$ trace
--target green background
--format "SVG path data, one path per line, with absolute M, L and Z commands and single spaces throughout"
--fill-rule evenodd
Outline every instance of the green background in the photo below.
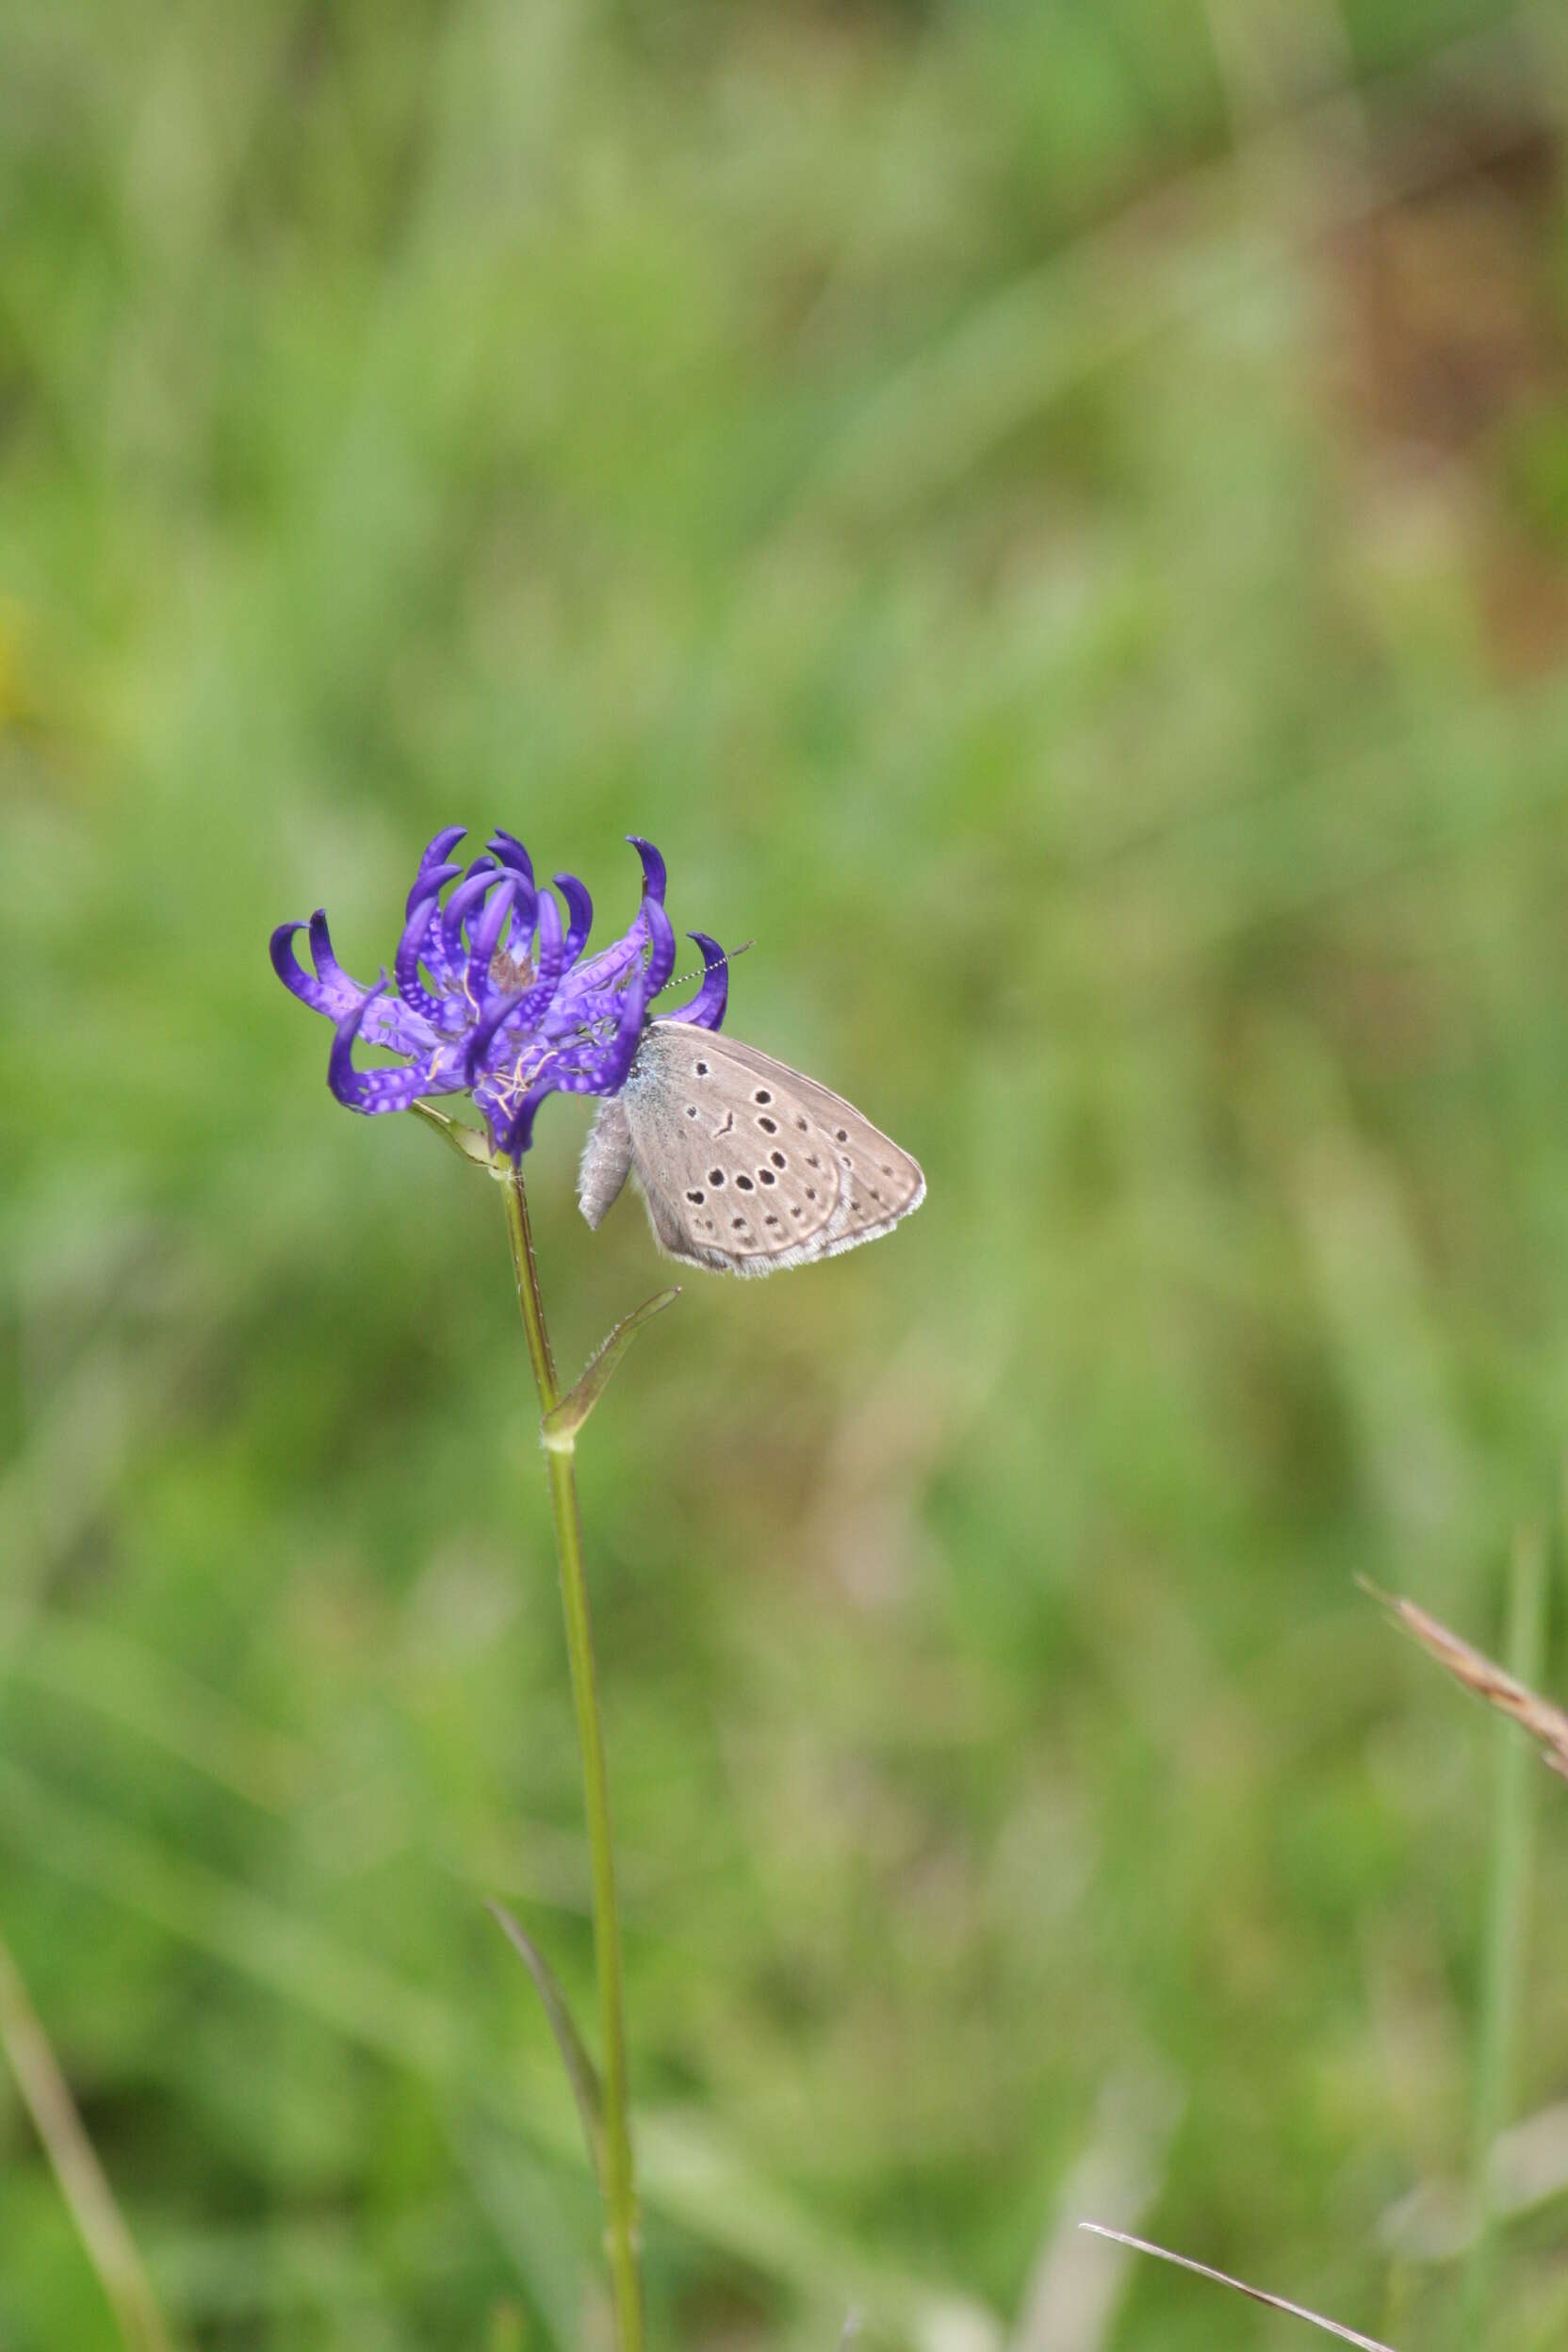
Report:
M 389 962 L 417 849 L 441 823 L 503 824 L 591 884 L 609 932 L 635 906 L 634 829 L 666 852 L 675 921 L 739 941 L 731 1026 L 858 1100 L 924 1162 L 928 1203 L 888 1243 L 761 1286 L 695 1276 L 616 1376 L 580 1462 L 624 1884 L 655 2343 L 710 2352 L 864 2343 L 966 2352 L 1294 2344 L 1290 2322 L 1083 2240 L 1029 2290 L 1063 2220 L 1121 2217 L 1413 2351 L 1454 2343 L 1455 2267 L 1437 2222 L 1389 2211 L 1468 2164 L 1493 1811 L 1493 1725 L 1384 1625 L 1354 1577 L 1407 1592 L 1495 1649 L 1514 1528 L 1556 1524 L 1568 1355 L 1568 265 L 1559 144 L 1568 51 L 1557 13 L 1396 0 L 1104 0 L 1097 6 L 16 5 L 0 33 L 0 1919 L 180 2335 L 212 2350 L 601 2345 L 596 2217 L 543 2017 L 481 1903 L 511 1902 L 592 2015 L 587 1870 L 547 1520 L 498 1199 L 413 1121 L 351 1119 L 324 1089 L 328 1033 L 270 975 L 267 932 L 323 902 L 351 971 Z M 113 2330 L 24 2113 L 0 2068 L 0 2347 L 97 2352 Z M 557 1349 L 570 1364 L 666 1276 L 630 1199 L 592 1236 L 571 1200 L 581 1106 L 545 1111 L 529 1177 Z M 1568 2082 L 1568 1818 L 1544 1776 L 1513 2115 L 1547 2108 Z M 1546 2123 L 1547 2202 L 1503 2240 L 1490 2341 L 1560 2343 L 1565 2125 Z

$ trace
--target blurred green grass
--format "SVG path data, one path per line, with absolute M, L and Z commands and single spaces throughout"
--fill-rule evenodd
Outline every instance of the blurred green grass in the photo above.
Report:
M 543 2018 L 480 1903 L 499 1894 L 586 1988 L 586 1870 L 547 1524 L 496 1203 L 412 1123 L 345 1119 L 324 1093 L 324 1041 L 267 970 L 270 924 L 323 901 L 351 970 L 386 958 L 414 854 L 441 822 L 500 823 L 629 909 L 634 828 L 666 850 L 677 922 L 755 940 L 731 992 L 735 1029 L 857 1097 L 925 1162 L 930 1202 L 888 1246 L 763 1288 L 692 1280 L 596 1415 L 581 1464 L 629 1913 L 629 1989 L 659 2338 L 697 2347 L 830 2344 L 852 2298 L 874 2343 L 997 2344 L 1116 2084 L 1178 2117 L 1147 2220 L 1165 2240 L 1404 2344 L 1437 2342 L 1453 2274 L 1391 2263 L 1377 2226 L 1400 2193 L 1466 2164 L 1490 1817 L 1486 1729 L 1393 1642 L 1350 1579 L 1410 1589 L 1478 1640 L 1495 1636 L 1513 1526 L 1552 1509 L 1568 1380 L 1568 609 L 1561 32 L 1553 16 L 1477 6 L 846 8 L 22 6 L 0 80 L 0 887 L 8 942 L 0 1380 L 0 1915 L 172 2313 L 204 2346 L 396 2346 L 580 2342 L 596 2234 Z M 108 2323 L 8 2086 L 0 2086 L 0 2345 L 106 2344 Z M 545 1117 L 531 1182 L 559 1348 L 576 1361 L 662 1274 L 630 1206 L 589 1236 L 570 1202 L 579 1116 Z M 1568 1875 L 1544 1804 L 1520 2097 L 1544 2106 L 1568 2070 Z M 1132 2278 L 1111 2343 L 1262 2344 L 1256 2312 L 1152 2268 Z M 1553 2230 L 1499 2246 L 1494 2341 L 1548 2340 Z

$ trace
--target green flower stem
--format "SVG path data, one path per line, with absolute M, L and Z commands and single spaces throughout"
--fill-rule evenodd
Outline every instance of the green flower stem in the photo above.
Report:
M 586 1820 L 591 1848 L 595 1933 L 601 2019 L 604 2115 L 603 2193 L 607 2217 L 607 2246 L 621 2352 L 643 2352 L 644 2335 L 635 2188 L 629 2129 L 622 1961 L 606 1767 L 593 1648 L 580 1511 L 575 1477 L 575 1430 L 548 1438 L 547 1452 L 570 1669 L 583 1775 Z M 512 1169 L 503 1180 L 507 1222 L 520 1309 L 543 1420 L 554 1413 L 562 1396 L 545 1317 L 522 1173 Z

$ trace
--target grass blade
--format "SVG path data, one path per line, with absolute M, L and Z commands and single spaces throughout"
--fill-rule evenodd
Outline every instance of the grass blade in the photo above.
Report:
M 572 2017 L 564 1991 L 539 1947 L 504 1906 L 492 1901 L 485 1905 L 521 1958 L 533 1982 L 555 2039 L 575 2097 L 591 2164 L 602 2184 L 603 2156 L 603 2098 L 599 2076 Z
M 1166 2262 L 1228 2288 L 1251 2300 L 1298 2319 L 1340 2340 L 1362 2348 L 1362 2352 L 1393 2352 L 1393 2348 L 1286 2299 L 1247 2284 L 1213 2267 L 1131 2234 L 1089 2220 L 1079 2224 L 1082 2229 L 1130 2248 Z
M 0 2041 L 82 2242 L 130 2352 L 173 2352 L 173 2344 L 141 2261 L 85 2129 L 68 2085 L 4 1936 L 0 1936 Z
M 1504 1727 L 1498 1735 L 1494 1802 L 1491 1882 L 1488 1894 L 1477 2070 L 1472 2192 L 1478 2225 L 1462 2298 L 1459 2342 L 1466 2346 L 1483 2342 L 1495 2264 L 1495 2206 L 1492 2158 L 1511 2098 L 1516 2057 L 1526 1924 L 1531 1880 L 1532 1794 L 1526 1748 Z M 1539 1673 L 1543 1648 L 1545 1591 L 1544 1544 L 1539 1530 L 1524 1529 L 1516 1539 L 1510 1579 L 1508 1643 L 1511 1686 L 1525 1690 Z M 1511 1719 L 1524 1720 L 1515 1705 L 1494 1699 Z

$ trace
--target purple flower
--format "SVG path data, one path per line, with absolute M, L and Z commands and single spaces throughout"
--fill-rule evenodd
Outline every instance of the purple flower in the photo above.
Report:
M 549 890 L 536 888 L 530 855 L 514 838 L 499 830 L 466 869 L 449 860 L 464 827 L 438 832 L 424 852 L 410 893 L 392 972 L 368 989 L 346 974 L 335 958 L 324 913 L 278 926 L 270 942 L 273 968 L 289 990 L 336 1025 L 328 1066 L 328 1086 L 340 1102 L 366 1115 L 402 1110 L 423 1097 L 467 1092 L 482 1114 L 496 1151 L 516 1161 L 530 1146 L 537 1107 L 551 1091 L 612 1096 L 625 1085 L 652 1002 L 668 984 L 676 957 L 675 936 L 664 909 L 665 862 L 648 841 L 629 836 L 643 863 L 641 908 L 623 938 L 583 961 L 593 906 L 584 884 L 567 874 L 555 876 L 565 916 Z M 726 1009 L 728 964 L 714 939 L 694 931 L 706 968 L 696 994 L 671 1017 L 717 1030 Z M 401 1056 L 400 1068 L 357 1069 L 352 1057 L 356 1038 Z M 293 941 L 307 930 L 314 974 L 300 963 Z

